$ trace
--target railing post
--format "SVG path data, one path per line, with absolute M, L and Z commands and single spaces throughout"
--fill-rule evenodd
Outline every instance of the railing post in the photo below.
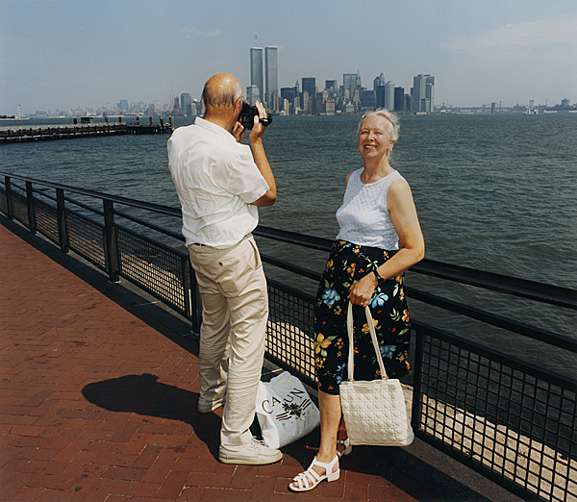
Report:
M 69 249 L 68 233 L 66 221 L 64 193 L 63 189 L 56 189 L 57 209 L 57 225 L 59 238 L 60 248 L 64 253 L 68 253 Z
M 12 198 L 11 179 L 8 175 L 4 177 L 5 183 L 6 208 L 6 213 L 8 217 L 12 219 L 13 217 L 13 203 Z
M 117 229 L 114 220 L 114 210 L 112 200 L 107 199 L 103 199 L 104 219 L 105 226 L 104 231 L 105 242 L 104 240 L 105 251 L 106 267 L 110 282 L 119 283 L 120 262 L 119 258 L 118 241 Z
M 417 432 L 420 430 L 422 405 L 422 375 L 424 335 L 419 327 L 415 327 L 416 341 L 414 362 L 413 385 L 412 414 L 411 412 L 411 424 L 414 431 Z
M 28 222 L 28 226 L 30 231 L 35 234 L 37 230 L 36 217 L 34 199 L 33 189 L 32 182 L 28 181 L 25 182 L 26 188 L 27 204 Z

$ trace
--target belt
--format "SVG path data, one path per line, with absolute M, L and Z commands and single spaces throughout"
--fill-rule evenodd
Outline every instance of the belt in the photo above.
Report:
M 191 243 L 190 246 L 195 246 L 208 247 L 207 245 L 199 243 Z

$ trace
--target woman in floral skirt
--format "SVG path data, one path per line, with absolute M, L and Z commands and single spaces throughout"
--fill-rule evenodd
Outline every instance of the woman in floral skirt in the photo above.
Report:
M 319 452 L 307 470 L 297 475 L 288 486 L 293 491 L 308 491 L 316 487 L 322 480 L 335 481 L 340 475 L 337 436 L 342 416 L 338 385 L 347 377 L 348 336 L 346 325 L 347 308 L 349 301 L 353 304 L 354 327 L 355 380 L 373 380 L 381 377 L 363 308 L 370 305 L 379 345 L 387 373 L 392 378 L 398 378 L 410 372 L 408 357 L 410 325 L 402 273 L 424 257 L 424 241 L 409 184 L 389 163 L 390 154 L 399 136 L 399 125 L 397 117 L 386 109 L 364 114 L 360 121 L 358 131 L 358 147 L 364 166 L 348 174 L 343 202 L 336 215 L 340 230 L 329 257 L 319 286 L 315 314 L 315 362 L 321 418 L 321 440 Z

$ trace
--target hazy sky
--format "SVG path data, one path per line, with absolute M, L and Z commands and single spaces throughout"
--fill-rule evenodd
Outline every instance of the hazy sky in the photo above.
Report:
M 416 73 L 430 73 L 436 76 L 436 102 L 463 105 L 503 100 L 503 104 L 525 103 L 532 97 L 539 103 L 557 103 L 564 97 L 577 101 L 577 0 L 460 0 L 290 1 L 98 0 L 0 0 L 0 113 L 14 113 L 20 103 L 24 112 L 61 107 L 111 105 L 121 100 L 167 103 L 171 96 L 186 90 L 197 98 L 206 78 L 214 72 L 226 70 L 238 74 L 245 85 L 249 83 L 249 48 L 253 45 L 279 45 L 279 85 L 287 87 L 303 76 L 315 76 L 322 87 L 326 78 L 342 81 L 342 72 L 360 72 L 363 85 L 370 87 L 377 73 L 408 89 Z

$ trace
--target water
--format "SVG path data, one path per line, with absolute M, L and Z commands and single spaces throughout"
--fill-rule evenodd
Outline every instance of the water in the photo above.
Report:
M 577 288 L 577 203 L 577 116 L 558 114 L 539 116 L 506 115 L 437 115 L 425 117 L 405 116 L 401 117 L 401 137 L 394 151 L 392 163 L 404 175 L 411 185 L 426 240 L 428 258 L 571 288 Z M 357 116 L 330 117 L 276 117 L 266 136 L 266 149 L 277 180 L 279 199 L 275 206 L 261 209 L 261 223 L 284 229 L 331 238 L 336 235 L 335 211 L 341 201 L 346 173 L 361 166 L 355 144 Z M 123 136 L 5 145 L 0 148 L 0 170 L 174 206 L 179 205 L 167 170 L 165 136 Z M 411 274 L 410 284 L 573 337 L 577 316 L 566 310 L 535 304 Z M 414 302 L 413 311 L 418 319 L 433 321 L 464 335 L 482 333 L 488 343 L 498 343 L 501 348 L 534 360 L 543 360 L 543 345 L 490 328 L 475 327 L 475 323 Z M 262 250 L 320 271 L 324 255 L 262 241 Z M 559 371 L 576 366 L 577 358 L 548 348 L 547 360 Z M 315 286 L 278 272 L 284 278 L 310 292 Z M 165 225 L 179 229 L 175 221 L 161 221 Z

